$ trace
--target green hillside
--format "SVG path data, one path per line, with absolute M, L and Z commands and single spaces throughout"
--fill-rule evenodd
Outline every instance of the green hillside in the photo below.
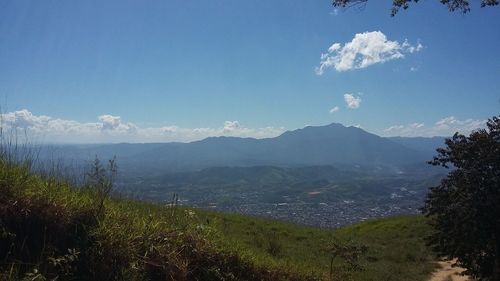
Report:
M 247 253 L 260 263 L 290 266 L 303 272 L 313 271 L 320 273 L 330 272 L 330 257 L 327 247 L 336 239 L 347 243 L 366 246 L 368 249 L 359 262 L 364 269 L 353 274 L 353 280 L 425 280 L 434 267 L 432 262 L 433 257 L 422 239 L 428 234 L 429 228 L 423 216 L 404 216 L 368 221 L 335 230 L 320 229 L 241 215 L 206 212 L 199 212 L 199 217 L 214 221 L 224 240 L 223 243 L 235 246 Z M 275 255 L 271 252 L 269 243 L 277 242 L 279 249 Z M 340 259 L 335 262 L 341 263 Z
M 425 280 L 433 268 L 432 255 L 425 246 L 423 238 L 429 230 L 422 216 L 408 216 L 366 222 L 333 231 L 238 215 L 225 214 L 184 208 L 175 205 L 163 206 L 117 198 L 109 199 L 90 186 L 75 187 L 68 182 L 53 176 L 33 174 L 28 167 L 0 161 L 0 280 L 330 280 L 330 260 L 333 242 L 347 249 L 361 249 L 354 268 L 342 258 L 335 258 L 333 265 L 333 280 Z

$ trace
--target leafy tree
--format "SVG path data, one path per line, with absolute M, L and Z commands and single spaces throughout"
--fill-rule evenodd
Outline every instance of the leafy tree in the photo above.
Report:
M 459 11 L 463 13 L 466 13 L 470 11 L 470 7 L 469 0 L 438 0 L 443 4 L 447 6 L 450 11 Z M 412 2 L 419 2 L 419 0 L 393 0 L 391 15 L 394 16 L 401 9 L 407 9 Z M 333 6 L 338 7 L 347 7 L 356 6 L 361 4 L 365 4 L 369 0 L 333 0 Z M 499 4 L 499 0 L 481 0 L 481 7 L 494 6 Z
M 480 129 L 466 136 L 457 133 L 451 138 L 445 140 L 446 148 L 437 149 L 438 155 L 428 162 L 433 165 L 441 166 L 452 169 L 438 186 L 431 188 L 425 203 L 424 212 L 431 220 L 434 230 L 429 241 L 436 252 L 445 257 L 458 259 L 458 264 L 466 269 L 466 273 L 480 280 L 500 280 L 500 116 L 488 120 L 486 129 Z

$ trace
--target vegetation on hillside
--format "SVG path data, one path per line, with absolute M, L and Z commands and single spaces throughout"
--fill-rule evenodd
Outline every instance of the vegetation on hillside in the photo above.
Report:
M 113 162 L 107 167 L 96 161 L 86 183 L 78 187 L 53 173 L 33 173 L 29 163 L 14 161 L 4 155 L 0 159 L 0 280 L 234 280 L 425 280 L 433 268 L 431 254 L 424 245 L 423 238 L 428 231 L 424 217 L 412 216 L 367 222 L 336 231 L 319 229 L 236 215 L 231 215 L 179 207 L 174 199 L 168 207 L 107 196 L 115 167 Z
M 352 245 L 367 248 L 358 261 L 361 270 L 352 272 L 352 280 L 426 280 L 434 266 L 432 262 L 435 258 L 426 246 L 424 241 L 430 230 L 425 218 L 421 216 L 404 216 L 368 221 L 334 230 L 322 229 L 235 214 L 228 214 L 198 211 L 198 216 L 203 219 L 209 219 L 211 224 L 216 224 L 218 230 L 222 233 L 223 243 L 236 245 L 250 253 L 259 261 L 270 264 L 275 263 L 288 265 L 306 272 L 310 271 L 326 273 L 330 270 L 331 247 L 340 240 L 343 245 Z M 339 257 L 335 261 L 335 267 L 340 268 L 345 266 L 345 260 Z

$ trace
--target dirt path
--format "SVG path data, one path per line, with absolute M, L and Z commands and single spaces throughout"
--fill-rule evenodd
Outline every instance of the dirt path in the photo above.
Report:
M 453 260 L 449 261 L 439 261 L 438 264 L 440 268 L 436 270 L 428 281 L 468 281 L 472 280 L 470 279 L 466 276 L 461 276 L 460 273 L 465 270 L 464 269 L 459 267 L 452 267 L 452 265 L 455 261 L 456 260 Z

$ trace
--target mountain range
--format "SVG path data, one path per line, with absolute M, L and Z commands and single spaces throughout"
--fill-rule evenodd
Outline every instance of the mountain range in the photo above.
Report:
M 391 138 L 381 137 L 356 127 L 348 127 L 334 123 L 326 126 L 311 126 L 286 132 L 277 137 L 261 139 L 230 137 L 212 137 L 187 143 L 129 143 L 90 145 L 60 145 L 44 149 L 45 157 L 68 160 L 79 165 L 87 163 L 97 155 L 103 161 L 116 156 L 119 170 L 116 186 L 121 195 L 149 201 L 164 202 L 171 200 L 173 194 L 177 194 L 182 200 L 182 204 L 225 211 L 242 213 L 288 220 L 298 223 L 331 227 L 354 222 L 364 218 L 413 213 L 420 208 L 428 188 L 437 184 L 443 175 L 443 169 L 426 164 L 443 142 L 443 138 Z
M 117 156 L 118 164 L 127 169 L 148 169 L 153 172 L 173 172 L 194 171 L 212 167 L 229 166 L 243 167 L 256 166 L 298 167 L 303 166 L 336 165 L 362 165 L 394 167 L 400 167 L 423 164 L 431 158 L 437 147 L 444 143 L 444 138 L 411 138 L 395 137 L 391 138 L 381 137 L 356 127 L 346 127 L 340 124 L 333 123 L 325 126 L 308 126 L 304 128 L 286 132 L 276 137 L 262 139 L 231 137 L 210 137 L 202 140 L 185 143 L 128 143 L 93 145 L 68 145 L 52 146 L 45 154 L 55 158 L 92 159 L 96 154 L 99 158 L 107 159 Z

